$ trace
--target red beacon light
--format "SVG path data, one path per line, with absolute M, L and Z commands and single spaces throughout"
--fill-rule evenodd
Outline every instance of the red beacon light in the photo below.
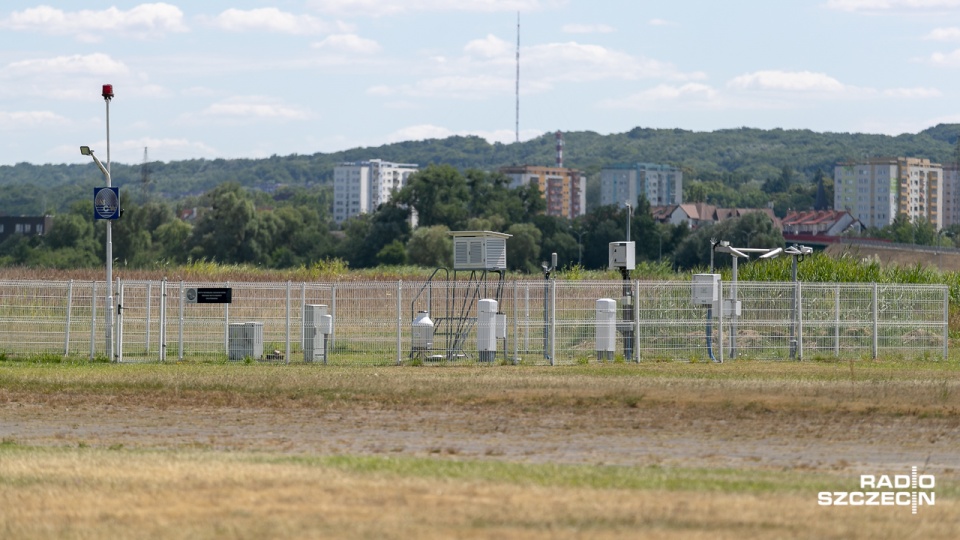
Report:
M 113 88 L 112 84 L 104 84 L 102 88 L 102 95 L 104 99 L 109 100 L 113 98 L 114 96 Z

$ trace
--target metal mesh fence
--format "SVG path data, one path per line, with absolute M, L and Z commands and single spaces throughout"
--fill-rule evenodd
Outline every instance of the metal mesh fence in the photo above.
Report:
M 252 360 L 271 362 L 320 362 L 343 365 L 438 364 L 575 364 L 601 360 L 646 361 L 704 361 L 742 358 L 778 360 L 829 357 L 868 358 L 891 354 L 906 357 L 947 357 L 948 290 L 943 286 L 824 283 L 742 283 L 720 283 L 721 301 L 709 307 L 692 302 L 691 282 L 600 281 L 568 282 L 539 280 L 503 281 L 499 275 L 473 274 L 468 280 L 320 283 L 198 283 L 155 281 L 123 281 L 116 284 L 115 359 L 124 362 Z M 0 281 L 0 353 L 10 357 L 57 355 L 92 358 L 105 356 L 105 282 L 88 282 Z M 230 303 L 190 303 L 187 290 L 204 287 L 230 288 L 232 296 Z M 256 347 L 234 354 L 237 326 L 252 325 L 257 332 Z M 304 308 L 320 305 L 331 321 L 328 329 L 308 327 Z M 615 306 L 604 323 L 600 306 Z M 602 336 L 613 336 L 605 346 L 597 345 Z

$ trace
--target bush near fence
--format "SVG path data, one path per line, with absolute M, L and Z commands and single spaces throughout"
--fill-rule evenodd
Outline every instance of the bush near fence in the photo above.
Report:
M 609 297 L 619 303 L 615 359 L 626 361 L 691 361 L 730 360 L 732 328 L 737 358 L 777 360 L 796 358 L 870 358 L 888 354 L 921 358 L 947 357 L 948 291 L 945 286 L 847 283 L 800 283 L 738 282 L 737 293 L 743 312 L 735 321 L 717 309 L 712 320 L 712 348 L 707 348 L 707 309 L 692 302 L 690 281 L 562 281 L 522 280 L 501 282 L 425 281 L 302 283 L 198 283 L 158 281 L 120 281 L 116 287 L 116 360 L 127 362 L 191 361 L 226 361 L 230 323 L 255 322 L 262 324 L 264 356 L 255 360 L 304 363 L 304 305 L 326 305 L 333 320 L 333 333 L 328 336 L 326 362 L 339 365 L 444 364 L 477 363 L 478 357 L 477 301 L 500 294 L 498 309 L 503 313 L 504 337 L 497 338 L 495 364 L 572 364 L 596 361 L 596 300 Z M 0 286 L 0 354 L 11 359 L 53 355 L 76 358 L 102 358 L 106 351 L 104 320 L 106 285 L 103 281 L 1 281 Z M 412 325 L 419 311 L 427 311 L 437 326 L 431 351 L 413 350 Z M 230 287 L 233 300 L 228 304 L 191 304 L 183 301 L 186 288 Z M 630 297 L 629 321 L 623 321 L 622 300 Z M 625 330 L 635 346 L 624 348 Z M 725 297 L 729 296 L 729 283 L 720 283 Z

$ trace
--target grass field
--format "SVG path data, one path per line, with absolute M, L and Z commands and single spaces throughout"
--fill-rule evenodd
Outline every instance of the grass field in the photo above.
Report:
M 778 363 L 741 361 L 722 364 L 655 363 L 544 367 L 364 367 L 180 364 L 149 365 L 0 363 L 0 538 L 956 538 L 960 525 L 960 365 L 956 362 L 883 360 L 873 361 Z M 908 507 L 830 507 L 817 505 L 820 491 L 858 491 L 860 474 L 909 475 L 911 465 L 936 477 L 935 506 Z

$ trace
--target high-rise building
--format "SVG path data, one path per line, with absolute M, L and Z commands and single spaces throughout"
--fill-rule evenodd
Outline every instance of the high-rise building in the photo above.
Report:
M 943 209 L 942 226 L 947 227 L 960 223 L 960 165 L 954 164 L 943 166 Z
M 394 193 L 405 186 L 410 175 L 417 171 L 417 165 L 386 162 L 379 159 L 373 159 L 368 161 L 342 163 L 336 166 L 334 172 L 334 192 L 333 215 L 337 224 L 359 214 L 372 212 L 380 205 L 389 201 Z
M 922 219 L 932 223 L 938 231 L 944 224 L 943 170 L 939 164 L 932 163 L 927 159 L 898 157 L 894 158 L 875 158 L 862 161 L 837 164 L 834 172 L 835 210 L 847 210 L 866 227 L 881 227 L 892 224 L 897 215 L 905 215 L 913 222 Z
M 511 188 L 532 184 L 537 185 L 546 202 L 546 215 L 565 217 L 571 219 L 584 214 L 586 210 L 586 179 L 581 171 L 562 167 L 524 166 L 501 167 L 500 172 L 511 179 Z
M 675 167 L 650 163 L 638 163 L 634 164 L 619 164 L 603 168 L 601 172 L 601 205 L 629 203 L 634 206 L 640 195 L 644 195 L 651 206 L 661 206 L 682 203 L 682 171 Z

